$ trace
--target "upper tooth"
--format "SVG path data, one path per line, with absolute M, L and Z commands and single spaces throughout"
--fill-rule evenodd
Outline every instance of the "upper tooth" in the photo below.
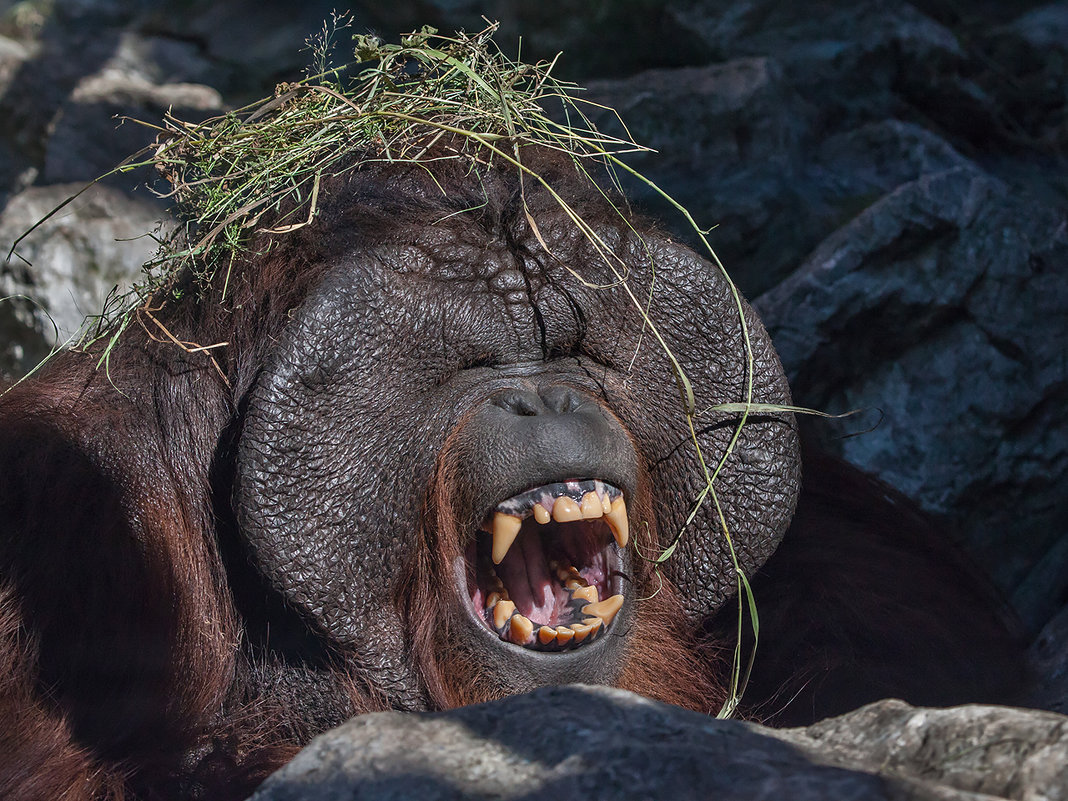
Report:
M 538 523 L 543 525 L 549 522 L 551 518 L 550 512 L 540 503 L 536 503 L 533 508 L 533 515 Z
M 625 547 L 629 539 L 629 526 L 627 518 L 625 501 L 621 495 L 613 501 L 611 507 L 611 511 L 604 516 L 614 536 L 616 542 L 619 547 Z
M 553 519 L 557 522 L 570 522 L 582 519 L 583 515 L 579 506 L 574 500 L 566 496 L 562 496 L 556 499 L 553 509 Z
M 611 510 L 611 500 L 608 494 L 606 492 L 603 497 L 599 498 L 602 505 L 603 513 L 605 515 L 609 514 Z
M 495 564 L 499 564 L 504 558 L 518 534 L 523 521 L 518 517 L 500 512 L 496 512 L 494 516 L 492 527 L 493 542 L 492 547 L 492 559 Z
M 595 492 L 587 492 L 582 498 L 580 508 L 583 518 L 588 519 L 600 518 L 605 513 L 600 499 Z

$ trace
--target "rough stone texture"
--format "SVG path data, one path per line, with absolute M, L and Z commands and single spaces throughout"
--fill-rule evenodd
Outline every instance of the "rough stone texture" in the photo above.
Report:
M 1068 608 L 1063 608 L 1043 629 L 1033 643 L 1030 653 L 1032 672 L 1037 680 L 1033 690 L 1022 702 L 1028 705 L 1068 714 Z
M 219 93 L 213 88 L 181 79 L 209 76 L 210 68 L 190 47 L 155 37 L 143 37 L 127 33 L 119 37 L 113 54 L 98 71 L 79 81 L 51 121 L 42 178 L 45 183 L 92 180 L 106 173 L 125 158 L 153 141 L 156 131 L 137 124 L 131 120 L 151 121 L 160 119 L 168 111 L 183 120 L 198 121 L 222 112 L 224 104 Z M 146 180 L 144 174 L 138 174 L 127 182 L 131 187 Z M 102 120 L 111 120 L 111 129 L 101 125 Z
M 0 297 L 21 296 L 33 298 L 36 303 L 16 298 L 0 303 L 0 373 L 36 364 L 54 344 L 62 344 L 78 330 L 86 316 L 99 313 L 104 298 L 115 288 L 125 290 L 144 262 L 156 252 L 156 241 L 145 234 L 157 229 L 162 210 L 155 202 L 135 200 L 115 188 L 96 186 L 65 208 L 18 244 L 17 253 L 0 264 Z M 0 239 L 6 251 L 12 242 L 53 209 L 83 187 L 79 184 L 65 184 L 28 188 L 11 200 L 0 216 Z
M 775 799 L 957 801 L 1004 798 L 1034 801 L 1068 800 L 1068 718 L 1054 714 L 1003 708 L 973 706 L 944 710 L 917 709 L 898 701 L 885 701 L 805 729 L 778 731 L 743 722 L 717 720 L 612 689 L 574 686 L 548 688 L 493 703 L 433 714 L 381 713 L 359 717 L 320 737 L 258 790 L 253 801 L 355 801 L 359 799 L 523 799 L 527 801 L 658 799 Z
M 1055 527 L 1058 509 L 1049 503 L 1068 478 L 1068 424 L 1060 413 L 1068 396 L 1068 370 L 1063 343 L 1068 340 L 1068 287 L 1062 268 L 1068 258 L 1068 234 L 1063 213 L 1012 196 L 1009 188 L 973 169 L 959 168 L 929 175 L 896 189 L 823 242 L 793 275 L 759 300 L 758 306 L 789 369 L 796 396 L 828 412 L 879 408 L 884 418 L 872 432 L 837 443 L 847 459 L 867 466 L 935 512 L 951 512 L 969 531 L 973 543 L 1002 586 L 1018 586 L 1062 532 Z M 1018 598 L 1022 611 L 1039 623 L 1054 611 L 1035 599 Z M 871 423 L 870 414 L 843 427 L 861 431 Z M 1068 588 L 1068 575 L 1062 574 L 1055 598 Z

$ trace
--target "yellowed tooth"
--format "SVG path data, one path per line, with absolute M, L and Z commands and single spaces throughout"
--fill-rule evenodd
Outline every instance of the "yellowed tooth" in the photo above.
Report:
M 586 618 L 582 621 L 582 623 L 591 627 L 591 635 L 596 635 L 602 626 L 603 622 L 600 618 L 594 617 Z
M 502 600 L 502 595 L 498 592 L 491 592 L 486 599 L 485 608 L 492 609 L 496 603 Z
M 514 643 L 521 644 L 526 643 L 530 638 L 533 631 L 533 623 L 527 618 L 520 614 L 515 614 L 510 618 L 509 627 L 510 638 Z
M 499 564 L 503 560 L 518 534 L 523 520 L 515 516 L 497 512 L 494 517 L 492 526 L 493 530 L 492 559 L 495 564 Z
M 608 524 L 611 529 L 616 542 L 619 547 L 626 547 L 629 539 L 629 526 L 627 518 L 625 502 L 621 495 L 611 503 L 611 511 L 605 515 Z
M 593 615 L 602 619 L 606 625 L 611 623 L 623 604 L 624 596 L 619 593 L 599 602 L 589 604 L 582 607 L 582 613 L 586 615 Z
M 611 500 L 607 492 L 605 495 L 599 498 L 602 508 L 603 515 L 608 515 L 611 511 Z
M 580 598 L 589 602 L 590 603 L 596 603 L 599 599 L 598 592 L 596 586 L 590 585 L 589 586 L 576 588 L 572 593 L 573 598 Z
M 582 623 L 573 623 L 570 628 L 574 631 L 574 638 L 575 642 L 581 642 L 589 636 L 593 630 L 592 626 Z
M 553 509 L 553 519 L 557 522 L 570 522 L 582 519 L 582 513 L 578 504 L 568 496 L 562 496 L 556 499 Z
M 533 516 L 539 524 L 543 525 L 549 522 L 551 518 L 550 512 L 543 506 L 539 502 L 533 506 Z
M 502 600 L 497 603 L 493 609 L 493 616 L 494 624 L 497 629 L 501 629 L 508 621 L 515 611 L 515 603 L 507 600 Z
M 572 629 L 566 626 L 558 626 L 556 629 L 557 642 L 561 645 L 568 643 L 574 637 L 575 633 Z
M 564 581 L 564 587 L 569 590 L 574 590 L 583 587 L 588 586 L 588 582 L 580 576 L 573 575 Z
M 580 506 L 581 515 L 585 519 L 593 519 L 602 517 L 605 513 L 601 502 L 596 493 L 591 491 L 586 493 L 583 497 Z
M 556 640 L 557 634 L 556 630 L 551 627 L 542 625 L 538 631 L 538 637 L 540 644 L 547 645 Z

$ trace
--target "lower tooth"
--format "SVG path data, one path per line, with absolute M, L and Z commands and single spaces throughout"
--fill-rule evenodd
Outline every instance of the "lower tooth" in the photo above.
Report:
M 588 604 L 582 608 L 582 613 L 586 615 L 596 616 L 604 621 L 605 625 L 610 624 L 622 606 L 624 599 L 624 595 L 618 594 L 599 602 Z
M 591 635 L 596 635 L 602 626 L 603 621 L 599 618 L 595 617 L 587 618 L 582 621 L 583 624 L 590 626 L 591 630 Z
M 571 623 L 571 628 L 574 632 L 574 637 L 576 644 L 583 641 L 593 632 L 593 627 L 584 623 Z
M 547 645 L 556 640 L 557 635 L 556 630 L 551 627 L 542 625 L 538 631 L 538 637 L 540 644 Z
M 519 644 L 525 644 L 530 638 L 533 631 L 533 623 L 527 618 L 520 614 L 516 614 L 511 617 L 509 625 L 509 631 L 512 642 Z
M 503 628 L 515 611 L 515 604 L 510 601 L 502 600 L 497 603 L 493 609 L 494 626 L 499 630 Z
M 566 626 L 558 626 L 556 629 L 556 635 L 557 641 L 561 646 L 571 641 L 575 634 L 574 630 Z
M 486 597 L 485 609 L 492 609 L 498 601 L 502 600 L 502 595 L 498 592 L 492 592 Z

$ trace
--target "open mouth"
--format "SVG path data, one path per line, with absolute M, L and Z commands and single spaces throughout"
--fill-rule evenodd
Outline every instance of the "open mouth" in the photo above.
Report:
M 622 607 L 620 554 L 629 539 L 626 506 L 621 489 L 599 480 L 571 480 L 538 486 L 499 503 L 482 524 L 482 531 L 468 547 L 468 590 L 475 615 L 504 641 L 539 651 L 560 651 L 585 645 L 604 635 Z

